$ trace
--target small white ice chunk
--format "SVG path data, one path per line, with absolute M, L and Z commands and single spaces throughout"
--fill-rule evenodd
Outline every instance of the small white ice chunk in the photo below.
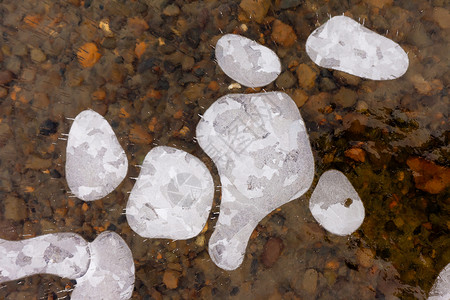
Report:
M 127 220 L 131 228 L 142 237 L 155 238 L 188 239 L 198 235 L 205 226 L 212 204 L 214 193 L 214 186 L 212 177 L 206 166 L 199 159 L 184 151 L 165 146 L 160 146 L 152 149 L 146 156 L 142 165 L 140 173 L 130 195 L 126 211 Z
M 69 132 L 66 153 L 66 179 L 69 187 L 72 193 L 81 200 L 88 201 L 96 200 L 104 197 L 114 190 L 122 181 L 126 175 L 128 167 L 128 161 L 124 151 L 120 144 L 113 130 L 106 120 L 99 114 L 91 110 L 86 110 L 77 115 L 73 123 Z
M 83 275 L 88 269 L 90 258 L 90 254 L 88 248 L 88 244 L 80 235 L 73 233 L 58 233 L 44 235 L 20 241 L 12 241 L 0 239 L 0 283 L 18 279 L 38 274 L 50 274 L 72 279 L 75 279 Z
M 249 237 L 259 221 L 276 208 L 302 195 L 311 185 L 314 174 L 314 160 L 305 126 L 296 104 L 287 94 L 278 92 L 254 94 L 232 94 L 221 97 L 208 108 L 198 125 L 196 132 L 199 144 L 204 151 L 216 163 L 222 186 L 222 194 L 219 218 L 209 242 L 209 253 L 215 264 L 224 269 L 231 270 L 238 268 L 243 261 Z
M 127 300 L 131 298 L 134 286 L 135 278 L 135 268 L 131 250 L 122 238 L 118 234 L 109 231 L 105 231 L 98 236 L 89 246 L 91 257 L 89 268 L 85 274 L 80 278 L 76 279 L 77 283 L 71 295 L 71 299 L 76 300 L 100 299 L 121 300 Z
M 450 299 L 450 264 L 449 264 L 444 267 L 444 268 L 440 273 L 437 278 L 429 294 L 428 300 L 446 300 Z
M 404 50 L 395 42 L 366 28 L 359 23 L 348 17 L 344 16 L 337 16 L 332 18 L 314 31 L 308 38 L 306 44 L 306 51 L 310 58 L 317 64 L 322 67 L 338 70 L 361 77 L 374 80 L 386 80 L 395 79 L 401 76 L 407 71 L 409 63 L 408 57 Z
M 229 77 L 243 85 L 250 87 L 259 87 L 267 85 L 277 78 L 281 71 L 281 64 L 277 55 L 270 49 L 261 45 L 254 41 L 239 35 L 231 34 L 226 34 L 218 40 L 215 50 L 216 58 L 220 67 Z
M 359 228 L 363 221 L 365 216 L 365 212 L 363 204 L 357 193 L 350 182 L 343 173 L 336 170 L 329 170 L 322 174 L 316 187 L 310 199 L 309 207 L 312 214 L 317 221 L 328 231 L 334 234 L 341 235 L 346 235 L 350 234 Z

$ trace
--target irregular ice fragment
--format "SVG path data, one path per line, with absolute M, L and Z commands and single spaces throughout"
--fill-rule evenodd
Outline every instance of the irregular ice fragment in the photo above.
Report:
M 73 233 L 54 233 L 19 241 L 10 241 L 0 239 L 0 283 L 38 274 L 50 274 L 71 279 L 75 279 L 83 275 L 88 269 L 90 258 L 90 253 L 88 248 L 88 244 L 80 235 Z
M 205 225 L 211 208 L 214 194 L 214 184 L 209 171 L 199 159 L 184 151 L 164 146 L 154 147 L 146 156 L 138 178 L 131 192 L 127 206 L 126 213 L 129 225 L 135 232 L 144 237 L 155 238 L 188 239 L 198 235 Z
M 314 31 L 308 38 L 306 44 L 306 51 L 310 58 L 317 64 L 322 67 L 343 71 L 356 76 L 374 80 L 386 80 L 398 78 L 404 74 L 408 69 L 409 61 L 407 54 L 397 43 L 364 27 L 359 23 L 348 17 L 342 16 L 337 16 L 332 18 Z
M 428 300 L 446 300 L 450 299 L 450 264 L 449 264 L 444 267 L 444 268 L 440 273 L 437 278 L 429 294 Z
M 66 177 L 69 188 L 75 196 L 85 201 L 90 201 L 99 199 L 106 196 L 116 188 L 122 181 L 126 175 L 128 167 L 128 161 L 124 151 L 119 143 L 115 134 L 108 122 L 99 114 L 91 110 L 86 110 L 77 115 L 69 132 L 66 153 Z
M 109 231 L 105 231 L 98 236 L 89 246 L 91 257 L 91 261 L 87 272 L 81 277 L 77 279 L 77 283 L 71 295 L 71 300 L 105 299 L 112 300 L 126 300 L 131 298 L 134 286 L 135 278 L 135 267 L 131 251 L 123 239 L 118 234 Z
M 259 87 L 267 85 L 277 78 L 281 71 L 281 64 L 277 55 L 270 49 L 261 45 L 254 41 L 239 35 L 231 34 L 226 34 L 219 39 L 216 45 L 215 54 L 219 65 L 227 75 L 241 84 L 250 87 Z
M 209 242 L 209 252 L 213 261 L 220 267 L 227 270 L 236 269 L 242 263 L 249 237 L 260 220 L 273 210 L 306 192 L 312 183 L 314 172 L 314 162 L 305 126 L 295 103 L 287 94 L 279 92 L 270 92 L 257 94 L 232 94 L 221 97 L 206 111 L 196 130 L 199 145 L 212 159 L 217 166 L 222 186 L 222 194 L 219 219 Z
M 357 193 L 350 182 L 343 173 L 336 170 L 327 170 L 319 179 L 319 181 L 310 199 L 309 207 L 311 212 L 314 217 L 325 229 L 334 234 L 341 235 L 346 235 L 350 234 L 359 228 L 363 221 L 365 216 L 365 212 L 363 204 Z

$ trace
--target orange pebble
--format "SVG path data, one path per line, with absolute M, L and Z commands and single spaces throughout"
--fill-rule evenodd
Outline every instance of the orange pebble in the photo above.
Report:
M 95 65 L 98 61 L 100 59 L 101 55 L 98 51 L 98 50 L 97 46 L 93 43 L 87 43 L 82 46 L 81 46 L 77 52 L 77 57 L 79 61 L 80 64 L 85 68 L 91 67 Z

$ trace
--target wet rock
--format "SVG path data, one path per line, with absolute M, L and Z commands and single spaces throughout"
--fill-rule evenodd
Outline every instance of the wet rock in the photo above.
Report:
M 304 1 L 302 0 L 281 0 L 279 5 L 281 9 L 286 9 L 295 7 L 299 5 Z
M 0 85 L 5 85 L 12 81 L 14 78 L 13 73 L 10 71 L 6 70 L 2 70 L 1 72 L 0 70 Z
M 300 89 L 296 89 L 291 96 L 295 103 L 296 103 L 297 107 L 301 107 L 305 104 L 308 99 L 308 96 L 305 91 L 304 91 Z
M 202 83 L 198 83 L 200 84 L 189 84 L 188 86 L 183 93 L 186 98 L 191 102 L 198 100 L 204 95 L 204 90 L 205 92 L 206 85 Z
M 21 65 L 21 61 L 19 57 L 15 56 L 10 56 L 5 59 L 5 68 L 15 74 L 18 75 L 20 71 Z
M 292 27 L 291 26 L 284 23 L 279 20 L 275 20 L 273 23 L 272 31 L 272 35 L 271 36 L 274 41 L 279 44 L 280 44 L 285 47 L 289 47 L 291 46 L 296 42 L 297 38 L 295 33 Z
M 0 98 L 3 98 L 7 96 L 8 92 L 6 88 L 0 87 Z
M 11 220 L 16 221 L 20 221 L 24 220 L 27 216 L 27 212 L 28 212 L 27 206 L 24 200 L 20 198 L 9 195 L 3 200 L 4 210 L 4 214 L 5 218 Z
M 427 95 L 431 94 L 432 90 L 432 86 L 430 82 L 426 81 L 421 74 L 418 73 L 411 76 L 411 80 L 415 88 L 419 93 L 423 95 Z
M 386 5 L 392 5 L 393 1 L 394 0 L 364 0 L 364 2 L 368 4 L 378 8 L 380 9 L 384 7 Z
M 360 265 L 366 268 L 368 268 L 372 266 L 374 259 L 374 254 L 372 250 L 368 248 L 361 248 L 357 250 L 356 255 L 359 266 Z
M 23 70 L 21 77 L 21 81 L 22 80 L 26 82 L 32 82 L 35 78 L 36 74 L 36 70 L 27 68 L 28 69 Z
M 433 10 L 433 18 L 434 20 L 441 28 L 446 29 L 450 28 L 450 13 L 448 9 L 441 7 L 435 7 Z
M 357 148 L 353 148 L 346 150 L 344 154 L 348 157 L 356 161 L 363 162 L 365 162 L 365 152 L 363 149 Z
M 174 17 L 172 16 L 177 16 L 180 12 L 180 10 L 178 6 L 174 4 L 170 4 L 172 5 L 168 5 L 163 11 L 163 14 L 167 16 Z
M 335 70 L 333 73 L 333 75 L 337 80 L 340 84 L 344 85 L 348 85 L 357 86 L 361 82 L 361 78 L 358 77 L 344 72 Z
M 295 85 L 296 81 L 296 79 L 294 75 L 289 71 L 285 71 L 277 78 L 276 83 L 277 87 L 281 88 L 282 89 L 286 89 L 290 88 Z
M 407 163 L 413 172 L 413 175 L 416 187 L 417 188 L 432 194 L 437 194 L 441 192 L 450 186 L 450 170 L 449 168 L 437 165 L 434 163 L 418 157 L 412 157 L 407 160 Z
M 340 105 L 345 108 L 353 106 L 356 102 L 358 96 L 356 92 L 347 88 L 342 87 L 337 93 L 334 97 L 334 99 L 336 102 L 336 104 Z
M 242 0 L 240 4 L 240 6 L 246 13 L 249 18 L 254 20 L 258 23 L 262 23 L 263 20 L 267 13 L 269 9 L 271 4 L 271 0 Z
M 261 258 L 262 263 L 267 267 L 272 267 L 276 262 L 281 254 L 282 251 L 284 247 L 283 241 L 280 238 L 276 237 L 272 237 L 265 243 L 264 248 Z
M 30 169 L 37 170 L 43 170 L 47 169 L 51 167 L 52 163 L 51 159 L 43 159 L 33 155 L 34 156 L 29 156 L 26 162 L 25 167 Z
M 129 140 L 134 143 L 139 144 L 150 144 L 153 140 L 153 138 L 142 126 L 135 124 L 131 126 L 131 127 L 129 135 Z
M 81 46 L 77 52 L 77 57 L 79 62 L 84 68 L 88 68 L 93 66 L 97 63 L 101 56 L 96 45 L 93 43 L 86 43 L 82 46 Z
M 179 283 L 180 273 L 176 271 L 172 270 L 169 269 L 164 272 L 163 278 L 163 282 L 169 290 L 170 289 L 175 289 L 177 288 Z
M 308 293 L 312 295 L 316 293 L 318 277 L 318 274 L 316 270 L 312 269 L 307 269 L 303 277 L 302 286 L 304 290 Z
M 314 69 L 309 66 L 305 64 L 300 64 L 297 69 L 297 74 L 298 80 L 300 87 L 301 87 L 308 90 L 313 88 L 315 84 L 315 81 L 317 77 L 317 73 Z
M 320 92 L 321 91 L 327 92 L 332 91 L 336 89 L 336 85 L 335 85 L 334 81 L 329 78 L 325 77 L 324 77 L 320 79 L 319 88 Z
M 37 48 L 35 48 L 30 51 L 30 54 L 32 61 L 39 63 L 41 63 L 45 61 L 46 60 L 46 56 L 43 51 Z

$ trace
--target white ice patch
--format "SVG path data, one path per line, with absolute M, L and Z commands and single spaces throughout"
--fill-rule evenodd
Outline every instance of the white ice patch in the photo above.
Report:
M 363 204 L 357 193 L 349 181 L 344 174 L 336 170 L 329 170 L 322 174 L 316 187 L 310 199 L 309 207 L 311 212 L 314 217 L 325 229 L 334 234 L 341 235 L 346 235 L 350 234 L 359 228 L 363 221 L 365 216 L 365 212 Z
M 71 295 L 71 299 L 76 300 L 102 299 L 115 300 L 126 300 L 131 298 L 134 286 L 135 278 L 135 270 L 134 263 L 131 251 L 123 239 L 117 234 L 113 232 L 105 231 L 98 236 L 89 246 L 91 254 L 91 259 L 89 267 L 87 271 L 82 277 L 77 279 L 77 283 Z
M 73 233 L 57 233 L 44 235 L 37 237 L 19 241 L 10 241 L 0 239 L 0 283 L 18 279 L 38 274 L 50 274 L 71 279 L 75 279 L 83 275 L 88 269 L 90 258 L 90 254 L 88 248 L 88 244 L 80 235 Z
M 257 43 L 257 42 L 241 36 L 233 34 L 226 34 L 218 40 L 215 50 L 215 54 L 219 65 L 225 73 L 234 80 L 245 86 L 252 87 L 259 87 L 267 85 L 277 78 L 281 71 L 281 64 L 277 55 L 270 49 Z
M 66 177 L 68 185 L 72 193 L 77 197 L 85 201 L 90 201 L 99 199 L 104 197 L 114 190 L 122 181 L 126 175 L 128 167 L 128 161 L 124 151 L 119 143 L 115 134 L 108 122 L 99 114 L 91 110 L 86 110 L 77 115 L 69 132 L 66 153 Z
M 220 267 L 227 270 L 236 269 L 242 263 L 249 237 L 260 220 L 273 210 L 295 198 L 301 196 L 311 185 L 314 174 L 314 161 L 305 127 L 297 106 L 289 96 L 280 92 L 255 94 L 231 94 L 222 97 L 212 104 L 198 124 L 196 132 L 199 144 L 204 151 L 216 163 L 222 186 L 222 195 L 219 218 L 209 243 L 209 252 L 213 261 Z
M 440 273 L 433 286 L 429 294 L 428 300 L 446 300 L 450 299 L 450 264 L 449 264 L 444 267 L 444 268 Z
M 199 159 L 182 150 L 164 146 L 152 148 L 145 158 L 138 178 L 131 192 L 127 206 L 126 214 L 128 222 L 131 228 L 142 237 L 155 238 L 188 239 L 198 235 L 205 226 L 212 204 L 214 193 L 214 187 L 213 180 L 208 169 Z
M 395 42 L 366 28 L 359 23 L 348 17 L 342 16 L 337 16 L 332 18 L 313 32 L 308 38 L 306 44 L 306 50 L 310 58 L 317 64 L 322 67 L 343 71 L 356 76 L 374 80 L 388 80 L 397 78 L 401 76 L 407 71 L 409 63 L 408 57 L 404 50 Z

